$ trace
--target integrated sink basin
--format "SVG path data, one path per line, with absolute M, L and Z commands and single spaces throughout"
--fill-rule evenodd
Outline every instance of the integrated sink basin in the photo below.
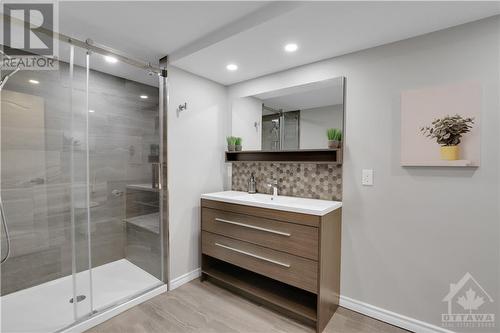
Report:
M 234 191 L 226 191 L 222 192 L 219 192 L 204 194 L 200 198 L 224 202 L 279 210 L 300 213 L 322 216 L 341 207 L 343 202 L 294 197 L 284 196 L 277 196 L 273 197 L 272 195 L 258 193 L 254 194 L 250 194 L 246 192 Z

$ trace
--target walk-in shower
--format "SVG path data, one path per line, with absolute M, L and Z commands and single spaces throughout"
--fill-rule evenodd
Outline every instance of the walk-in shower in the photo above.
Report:
M 164 157 L 163 150 L 163 109 L 166 78 L 155 70 L 132 62 L 106 61 L 105 55 L 121 60 L 120 55 L 96 51 L 96 47 L 60 41 L 58 70 L 22 70 L 2 73 L 1 102 L 0 180 L 1 212 L 1 332 L 54 332 L 64 330 L 146 293 L 165 289 L 166 278 L 164 245 L 166 232 L 162 217 L 164 211 L 162 194 Z

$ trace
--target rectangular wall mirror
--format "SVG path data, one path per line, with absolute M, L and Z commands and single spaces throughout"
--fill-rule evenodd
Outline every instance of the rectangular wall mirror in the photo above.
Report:
M 232 135 L 242 138 L 242 151 L 286 151 L 331 149 L 340 148 L 343 139 L 344 125 L 344 105 L 345 77 L 339 77 L 332 79 L 261 93 L 255 95 L 238 98 L 232 101 Z M 341 132 L 341 136 L 335 135 L 335 139 L 339 138 L 342 140 L 329 140 L 327 130 Z

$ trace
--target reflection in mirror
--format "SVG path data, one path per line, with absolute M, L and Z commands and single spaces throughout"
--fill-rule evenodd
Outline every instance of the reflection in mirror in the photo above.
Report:
M 343 133 L 344 127 L 344 77 L 336 78 L 288 88 L 262 93 L 233 100 L 232 107 L 232 135 L 242 138 L 243 150 L 260 150 L 265 151 L 288 150 L 322 149 L 339 148 L 342 135 L 336 135 L 333 139 L 326 134 L 329 129 L 335 129 L 337 133 Z

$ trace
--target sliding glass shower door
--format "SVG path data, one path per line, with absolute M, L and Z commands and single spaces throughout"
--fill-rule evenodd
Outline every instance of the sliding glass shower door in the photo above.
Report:
M 163 274 L 160 172 L 160 136 L 162 132 L 159 111 L 158 76 L 108 57 L 68 44 L 61 43 L 59 70 L 2 72 L 1 107 L 0 193 L 2 202 L 1 257 L 6 259 L 1 265 L 1 330 L 5 332 L 54 332 L 86 319 L 99 312 L 128 300 L 163 284 Z
M 162 283 L 163 261 L 161 256 L 162 252 L 160 188 L 160 131 L 158 75 L 121 62 L 115 58 L 94 53 L 88 56 L 88 136 L 89 140 L 88 159 L 89 163 L 88 168 L 90 212 L 92 267 L 94 295 L 94 310 L 104 309 L 120 300 L 145 291 Z M 132 76 L 135 80 L 126 79 Z

